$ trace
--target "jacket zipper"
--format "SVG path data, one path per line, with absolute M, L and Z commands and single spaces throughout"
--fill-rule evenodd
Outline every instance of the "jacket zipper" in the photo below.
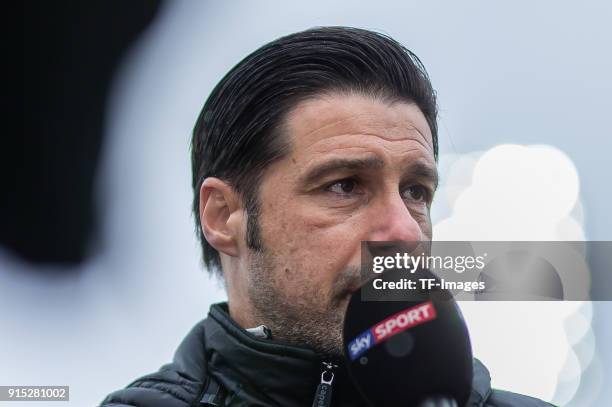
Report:
M 312 407 L 327 407 L 331 406 L 332 394 L 332 385 L 334 378 L 334 368 L 338 366 L 328 362 L 322 362 L 323 368 L 322 366 L 321 378 L 320 382 L 316 390 L 313 402 Z

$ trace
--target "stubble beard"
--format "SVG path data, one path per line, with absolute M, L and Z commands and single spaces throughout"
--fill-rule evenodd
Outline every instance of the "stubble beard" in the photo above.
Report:
M 356 270 L 348 269 L 339 276 L 332 287 L 331 299 L 325 295 L 322 290 L 314 285 L 302 284 L 299 292 L 292 298 L 275 284 L 275 273 L 277 265 L 273 258 L 264 247 L 260 247 L 258 251 L 251 251 L 249 295 L 256 320 L 261 322 L 271 330 L 273 339 L 300 346 L 306 346 L 313 349 L 322 356 L 328 356 L 334 358 L 340 357 L 343 353 L 343 341 L 342 337 L 344 317 L 348 300 L 348 293 L 345 288 L 356 279 Z

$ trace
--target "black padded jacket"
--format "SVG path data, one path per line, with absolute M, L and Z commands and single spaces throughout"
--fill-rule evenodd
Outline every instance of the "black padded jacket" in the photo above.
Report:
M 132 382 L 125 388 L 109 394 L 100 405 L 104 407 L 196 407 L 215 406 L 219 407 L 268 406 L 288 407 L 311 406 L 321 377 L 323 362 L 315 352 L 309 349 L 290 345 L 267 339 L 259 339 L 238 326 L 229 316 L 226 302 L 212 305 L 208 317 L 195 326 L 177 349 L 172 362 L 161 367 L 159 371 L 142 377 Z M 551 405 L 533 398 L 508 392 L 491 389 L 489 372 L 479 361 L 475 359 L 472 392 L 467 407 L 545 407 Z M 332 395 L 332 407 L 366 406 L 359 398 L 344 369 L 341 365 L 335 371 Z

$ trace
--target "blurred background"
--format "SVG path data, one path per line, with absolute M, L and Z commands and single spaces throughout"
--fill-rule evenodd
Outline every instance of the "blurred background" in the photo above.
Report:
M 612 240 L 609 156 L 612 149 L 610 105 L 612 61 L 610 54 L 612 7 L 610 2 L 379 1 L 375 2 L 185 1 L 135 1 L 24 2 L 24 12 L 23 127 L 13 153 L 6 154 L 0 224 L 0 385 L 70 385 L 70 407 L 96 405 L 109 393 L 168 362 L 180 341 L 197 321 L 205 317 L 210 304 L 226 298 L 221 286 L 203 270 L 191 215 L 190 133 L 206 97 L 220 78 L 247 54 L 275 37 L 319 25 L 347 25 L 376 30 L 392 36 L 417 54 L 427 68 L 439 98 L 440 160 L 441 185 L 432 210 L 435 240 Z M 612 302 L 518 303 L 462 303 L 462 307 L 473 337 L 474 353 L 490 368 L 494 387 L 525 393 L 568 406 L 605 406 L 612 400 Z

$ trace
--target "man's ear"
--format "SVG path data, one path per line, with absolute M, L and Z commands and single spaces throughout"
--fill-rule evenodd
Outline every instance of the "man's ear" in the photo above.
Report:
M 238 255 L 242 210 L 240 198 L 237 192 L 227 183 L 217 178 L 210 177 L 205 179 L 200 188 L 200 201 L 199 210 L 201 227 L 204 235 L 209 244 L 221 253 L 236 257 Z

